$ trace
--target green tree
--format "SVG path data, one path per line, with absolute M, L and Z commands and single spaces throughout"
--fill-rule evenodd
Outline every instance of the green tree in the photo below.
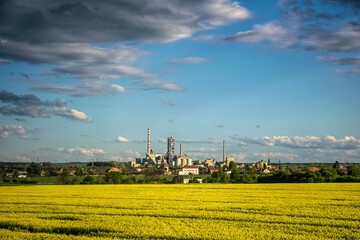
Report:
M 123 180 L 122 183 L 127 184 L 135 184 L 136 182 L 136 177 L 134 176 L 129 176 Z
M 77 168 L 75 172 L 75 175 L 78 176 L 84 176 L 85 174 L 83 170 L 81 169 L 83 168 Z
M 67 169 L 63 169 L 62 174 L 61 172 L 58 176 L 58 183 L 61 184 L 72 184 L 76 183 L 76 178 L 71 178 L 70 175 L 70 171 Z
M 26 169 L 28 178 L 29 177 L 34 177 L 41 176 L 41 175 L 43 168 L 41 164 L 37 163 L 33 163 L 28 167 Z
M 16 178 L 19 176 L 19 172 L 16 168 L 13 173 L 13 177 Z
M 321 175 L 325 178 L 326 182 L 331 182 L 335 181 L 336 177 L 338 177 L 336 169 L 329 167 L 327 168 L 322 168 L 320 171 Z
M 58 175 L 56 166 L 53 163 L 49 162 L 45 162 L 41 165 L 43 166 L 44 173 L 45 171 L 45 176 L 49 177 L 50 176 L 56 176 Z
M 349 176 L 360 177 L 360 168 L 354 164 L 351 164 L 347 166 L 348 174 Z
M 81 183 L 84 184 L 91 184 L 95 182 L 95 181 L 94 177 L 90 176 L 86 176 Z
M 232 171 L 237 169 L 237 163 L 233 161 L 232 160 L 229 164 L 229 170 L 231 170 Z
M 123 177 L 121 173 L 119 172 L 115 172 L 111 171 L 113 172 L 109 172 L 106 174 L 104 179 L 106 183 L 111 184 L 120 184 L 122 181 Z

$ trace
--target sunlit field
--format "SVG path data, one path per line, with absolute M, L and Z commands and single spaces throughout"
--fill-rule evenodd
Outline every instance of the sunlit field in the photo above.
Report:
M 325 183 L 323 184 L 230 184 L 156 185 L 125 185 L 19 186 L 0 187 L 1 194 L 0 203 L 0 239 L 111 239 L 115 238 L 126 239 L 342 239 L 360 239 L 360 183 Z

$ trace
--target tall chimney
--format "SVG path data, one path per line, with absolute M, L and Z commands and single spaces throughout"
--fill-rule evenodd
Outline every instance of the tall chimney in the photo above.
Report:
M 182 156 L 182 144 L 180 144 L 180 156 Z
M 224 163 L 226 159 L 225 158 L 225 140 L 223 140 L 223 161 Z
M 150 153 L 150 128 L 148 128 L 148 132 L 147 145 L 147 153 L 151 154 Z

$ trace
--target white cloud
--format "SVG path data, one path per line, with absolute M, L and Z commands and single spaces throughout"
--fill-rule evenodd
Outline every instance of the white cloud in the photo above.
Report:
M 31 162 L 31 158 L 27 156 L 23 155 L 18 155 L 14 156 L 10 156 L 2 157 L 0 158 L 8 162 Z
M 252 144 L 256 144 L 264 146 L 278 146 L 290 148 L 302 148 L 317 149 L 321 148 L 342 149 L 346 150 L 353 149 L 360 149 L 360 140 L 355 138 L 351 136 L 346 136 L 343 138 L 337 138 L 327 135 L 329 136 L 324 137 L 308 136 L 304 137 L 294 136 L 296 137 L 282 136 L 275 136 L 271 137 L 263 136 L 265 137 L 243 138 L 233 137 L 236 143 L 241 145 Z
M 209 62 L 211 60 L 207 58 L 195 57 L 185 57 L 183 58 L 179 58 L 171 60 L 170 63 L 177 64 L 193 64 L 205 62 Z
M 26 137 L 27 131 L 22 125 L 0 125 L 0 138 L 4 139 L 9 137 L 12 136 L 17 136 L 20 138 L 25 139 L 29 137 L 27 135 Z
M 163 80 L 144 80 L 144 81 L 137 83 L 139 84 L 143 86 L 144 86 L 144 90 L 160 90 L 172 92 L 179 92 L 186 91 L 187 89 L 178 85 L 176 82 Z
M 116 141 L 119 142 L 130 142 L 132 141 L 128 139 L 123 137 L 119 136 Z
M 109 86 L 112 86 L 110 87 L 118 91 L 119 92 L 123 93 L 124 91 L 125 93 L 125 88 L 122 86 L 114 84 L 113 84 Z
M 92 148 L 94 149 L 88 149 L 81 147 L 77 147 L 73 148 L 67 148 L 69 149 L 63 148 L 58 148 L 57 151 L 60 152 L 68 154 L 80 155 L 91 156 L 103 154 L 105 154 L 105 151 L 102 149 Z
M 262 25 L 257 23 L 253 28 L 254 29 L 249 31 L 239 32 L 232 36 L 225 38 L 228 40 L 233 40 L 245 42 L 254 42 L 267 41 L 282 47 L 287 47 L 293 44 L 296 39 L 288 30 L 281 26 L 275 21 L 271 22 Z
M 74 109 L 72 109 L 70 110 L 64 107 L 54 107 L 53 110 L 55 114 L 72 120 L 76 120 L 84 122 L 91 122 L 91 118 L 86 115 L 85 113 L 78 111 Z

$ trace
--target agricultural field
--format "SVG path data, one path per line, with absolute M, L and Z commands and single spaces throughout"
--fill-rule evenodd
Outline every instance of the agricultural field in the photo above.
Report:
M 360 239 L 360 183 L 321 183 L 317 184 L 214 184 L 166 185 L 162 184 L 146 185 L 52 185 L 6 186 L 0 187 L 1 194 L 0 203 L 0 239 L 165 239 L 356 239 Z

